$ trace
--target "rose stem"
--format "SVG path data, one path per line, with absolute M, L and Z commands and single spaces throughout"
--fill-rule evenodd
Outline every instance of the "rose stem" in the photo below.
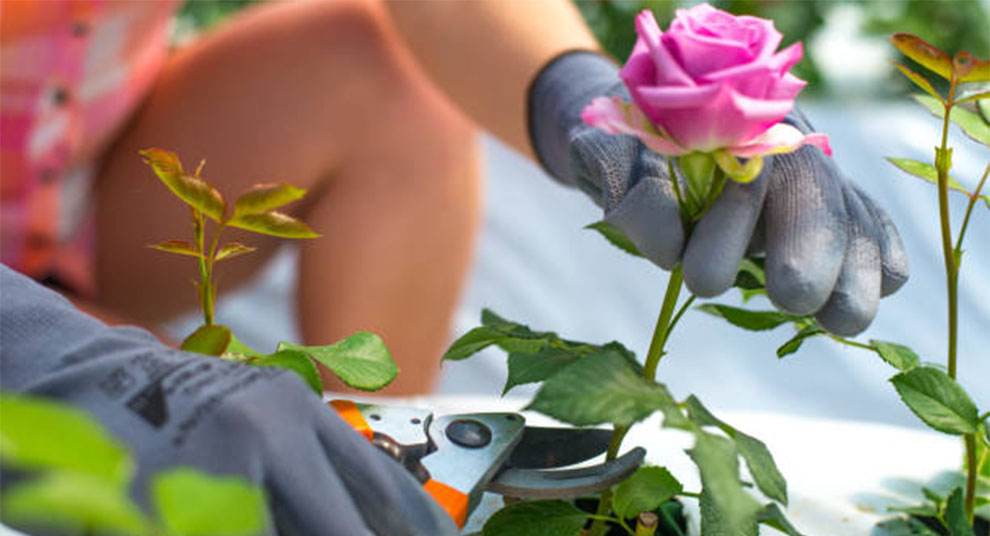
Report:
M 670 274 L 661 309 L 646 358 L 642 376 L 654 381 L 659 360 L 664 354 L 664 347 L 673 328 L 695 297 L 690 297 L 675 315 L 675 309 L 683 282 L 683 274 L 680 264 Z M 606 462 L 617 457 L 622 442 L 629 429 L 629 425 L 614 425 L 612 436 L 606 456 Z M 611 487 L 602 492 L 596 513 L 597 516 L 606 516 L 610 511 L 612 495 Z M 600 519 L 596 519 L 588 531 L 588 536 L 602 536 L 607 528 L 604 522 Z
M 635 536 L 654 536 L 657 528 L 658 520 L 657 514 L 650 512 L 643 512 L 638 515 L 635 533 Z
M 213 325 L 213 312 L 212 301 L 210 297 L 212 290 L 211 277 L 209 273 L 205 257 L 206 253 L 204 239 L 204 218 L 202 213 L 192 208 L 193 225 L 197 251 L 199 255 L 198 261 L 200 274 L 200 281 L 199 292 L 200 304 L 204 317 L 204 325 Z
M 951 110 L 954 105 L 957 80 L 954 72 L 951 77 L 948 96 L 944 103 L 944 109 L 940 150 L 936 152 L 936 165 L 938 177 L 938 196 L 941 236 L 946 278 L 948 303 L 948 353 L 947 362 L 948 376 L 955 381 L 957 375 L 958 287 L 959 266 L 961 257 L 957 261 L 956 250 L 953 246 L 952 241 L 948 200 L 948 174 L 951 164 L 947 151 L 947 140 Z M 972 522 L 973 518 L 976 480 L 976 442 L 974 434 L 966 434 L 964 438 L 967 464 L 967 479 L 964 506 L 968 519 Z M 965 228 L 959 233 L 961 238 Z

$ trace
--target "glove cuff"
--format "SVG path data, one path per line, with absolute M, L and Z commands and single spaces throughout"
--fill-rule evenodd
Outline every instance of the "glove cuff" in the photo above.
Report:
M 556 55 L 537 73 L 530 85 L 527 94 L 527 118 L 530 141 L 539 162 L 549 175 L 566 184 L 573 184 L 569 158 L 569 133 L 573 127 L 581 123 L 580 114 L 584 107 L 595 97 L 620 91 L 622 87 L 618 77 L 619 67 L 609 58 L 599 53 L 587 50 L 569 50 Z

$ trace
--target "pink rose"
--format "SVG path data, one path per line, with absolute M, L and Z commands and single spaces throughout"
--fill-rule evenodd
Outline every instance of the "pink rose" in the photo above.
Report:
M 667 33 L 661 32 L 652 13 L 644 10 L 636 17 L 637 42 L 620 75 L 628 89 L 635 106 L 616 98 L 597 97 L 581 114 L 584 122 L 612 133 L 635 135 L 657 153 L 675 156 L 690 152 L 723 153 L 715 159 L 725 161 L 725 152 L 738 157 L 751 158 L 770 153 L 789 152 L 804 144 L 815 144 L 831 155 L 826 135 L 818 134 L 804 135 L 795 128 L 779 122 L 792 110 L 795 98 L 806 83 L 787 71 L 803 56 L 800 42 L 776 53 L 783 36 L 775 29 L 772 21 L 750 16 L 735 16 L 703 3 L 688 10 L 679 10 Z

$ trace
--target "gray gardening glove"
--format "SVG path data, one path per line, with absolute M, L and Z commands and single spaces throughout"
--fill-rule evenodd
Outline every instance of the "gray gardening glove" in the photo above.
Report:
M 597 95 L 629 97 L 613 62 L 595 53 L 579 51 L 556 56 L 535 78 L 529 92 L 529 128 L 534 150 L 550 175 L 587 193 L 605 211 L 605 220 L 623 231 L 649 260 L 669 271 L 681 261 L 686 284 L 692 293 L 702 297 L 716 296 L 731 287 L 743 256 L 766 252 L 767 294 L 778 308 L 796 315 L 814 314 L 823 327 L 840 335 L 853 335 L 867 328 L 875 315 L 879 298 L 897 290 L 907 280 L 908 266 L 898 233 L 887 215 L 867 196 L 843 178 L 832 160 L 815 147 L 804 147 L 795 153 L 766 159 L 762 174 L 748 185 L 729 181 L 720 197 L 697 224 L 687 241 L 665 161 L 633 137 L 607 134 L 580 121 L 581 110 Z M 811 128 L 797 112 L 788 121 L 807 133 Z
M 0 388 L 53 398 L 87 410 L 131 447 L 139 465 L 134 494 L 146 505 L 148 477 L 171 465 L 188 465 L 213 474 L 242 476 L 265 489 L 274 526 L 269 531 L 292 535 L 351 536 L 371 534 L 433 536 L 457 534 L 453 523 L 401 465 L 378 450 L 341 420 L 294 374 L 278 369 L 262 369 L 172 350 L 144 331 L 130 327 L 110 328 L 75 309 L 66 299 L 4 266 L 0 266 Z

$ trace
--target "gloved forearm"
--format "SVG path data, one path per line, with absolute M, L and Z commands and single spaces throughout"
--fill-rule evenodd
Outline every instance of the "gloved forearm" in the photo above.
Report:
M 595 52 L 578 50 L 566 52 L 552 59 L 534 78 L 528 94 L 528 114 L 529 132 L 534 151 L 543 167 L 551 176 L 568 184 L 576 184 L 579 179 L 572 168 L 572 130 L 583 125 L 580 115 L 582 110 L 593 98 L 603 95 L 623 95 L 625 91 L 618 77 L 619 67 L 611 60 Z M 579 185 L 586 191 L 595 185 Z M 596 201 L 601 203 L 600 197 Z
M 275 525 L 282 534 L 356 535 L 361 534 L 434 536 L 455 534 L 454 525 L 402 466 L 376 449 L 337 416 L 294 375 L 280 369 L 255 367 L 168 349 L 137 328 L 110 328 L 75 309 L 67 300 L 4 266 L 0 266 L 0 387 L 51 397 L 87 410 L 129 446 L 139 463 L 134 495 L 147 505 L 148 477 L 172 465 L 187 465 L 214 474 L 239 475 L 266 489 Z

